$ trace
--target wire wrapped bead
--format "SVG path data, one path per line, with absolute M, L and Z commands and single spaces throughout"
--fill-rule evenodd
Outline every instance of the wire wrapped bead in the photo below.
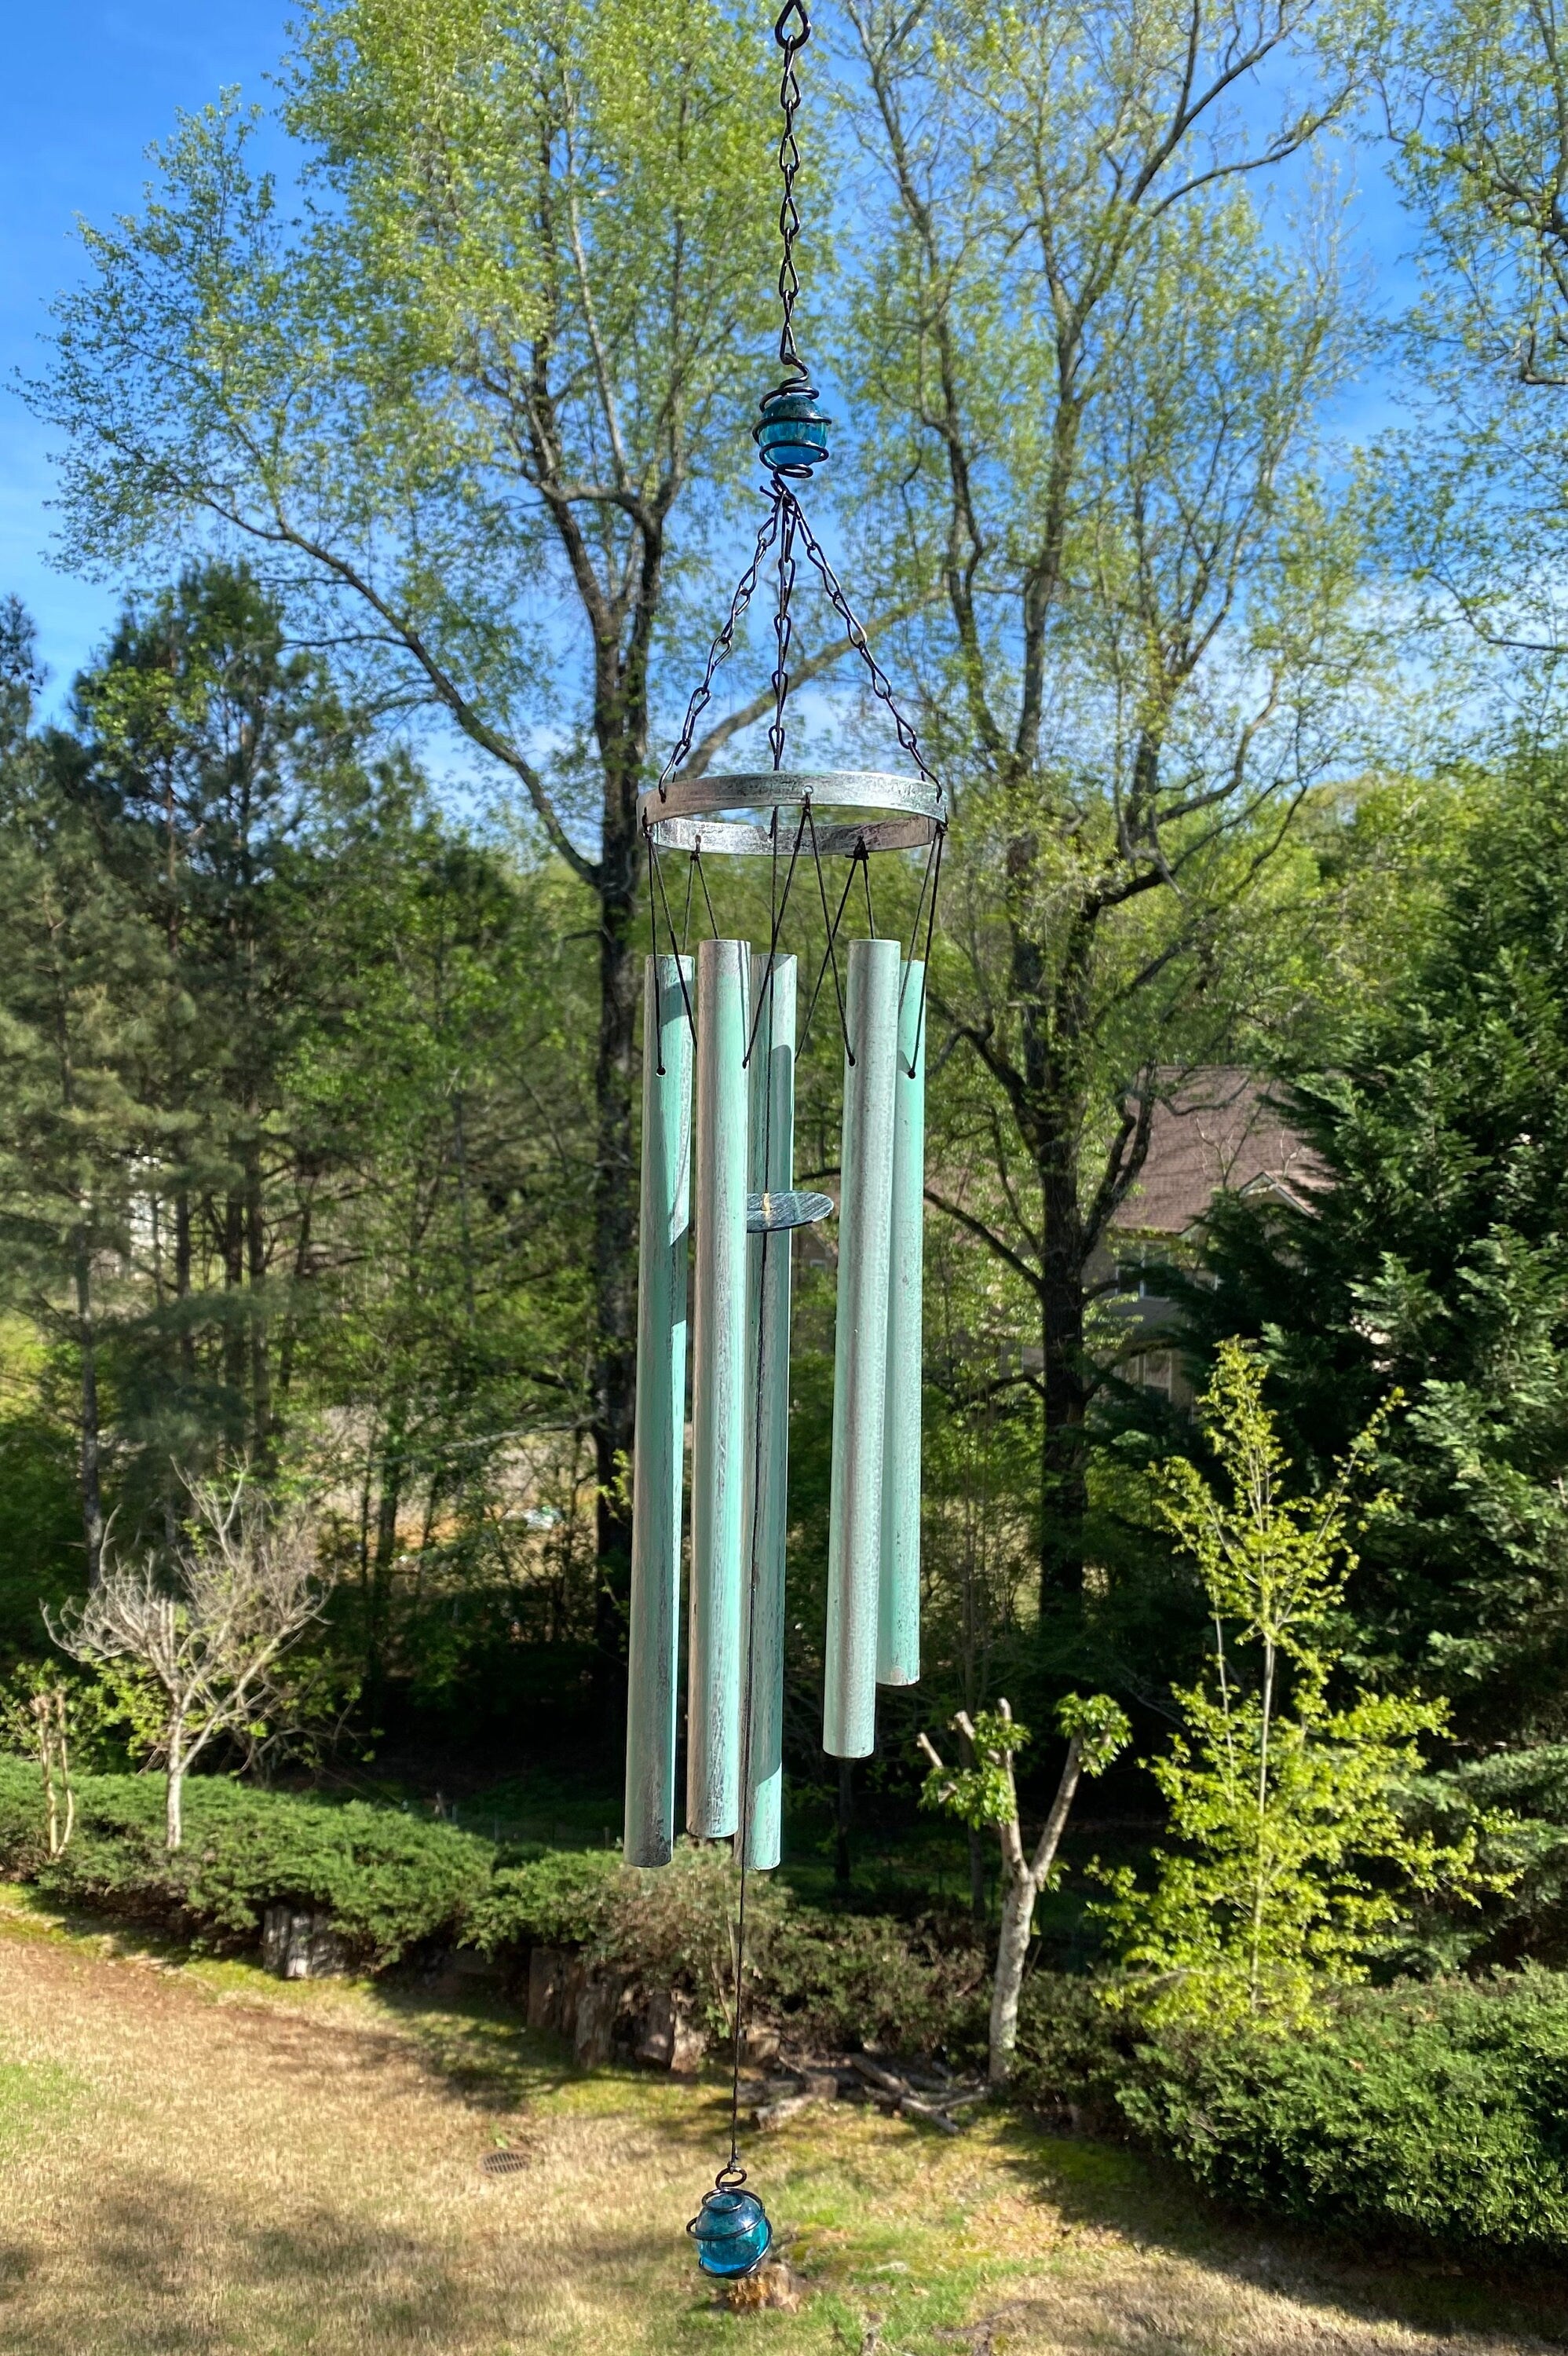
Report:
M 805 478 L 829 456 L 826 429 L 831 421 L 818 407 L 814 389 L 807 386 L 793 389 L 777 389 L 763 401 L 761 420 L 753 431 L 763 461 L 773 472 Z
M 764 2260 L 772 2242 L 772 2228 L 761 2202 L 751 2193 L 721 2183 L 705 2195 L 699 2211 L 688 2229 L 697 2243 L 699 2266 L 706 2273 L 720 2279 L 735 2279 L 753 2273 Z

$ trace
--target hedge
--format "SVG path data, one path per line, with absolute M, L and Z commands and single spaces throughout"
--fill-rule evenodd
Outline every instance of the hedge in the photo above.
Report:
M 1348 2232 L 1361 2241 L 1400 2241 L 1479 2256 L 1557 2256 L 1568 2250 L 1568 1976 L 1533 1970 L 1514 1976 L 1336 1991 L 1312 2033 L 1143 2031 L 1125 2014 L 1109 2009 L 1087 1983 L 1037 1978 L 1029 1989 L 1021 2023 L 1018 2093 L 1039 2106 L 1102 2126 L 1116 2116 L 1140 2143 L 1174 2159 L 1211 2193 L 1253 2211 Z
M 424 1942 L 459 1942 L 471 1912 L 491 1882 L 495 1852 L 491 1844 L 453 1827 L 361 1802 L 338 1803 L 262 1791 L 218 1777 L 192 1777 L 186 1785 L 184 1847 L 171 1855 L 165 1847 L 163 1780 L 132 1775 L 76 1778 L 77 1827 L 62 1857 L 48 1858 L 43 1837 L 37 1770 L 29 1762 L 0 1756 L 0 1870 L 65 1903 L 82 1903 L 169 1931 L 203 1948 L 240 1949 L 258 1944 L 265 1907 L 280 1900 L 329 1914 L 353 1962 L 379 1970 Z
M 0 1875 L 32 1881 L 48 1896 L 157 1927 L 202 1948 L 240 1953 L 258 1946 L 265 1908 L 281 1901 L 326 1915 L 354 1965 L 379 1971 L 420 1948 L 469 1947 L 514 1965 L 534 1944 L 574 1947 L 642 1985 L 679 1990 L 716 2031 L 728 2020 L 735 1871 L 727 1848 L 681 1844 L 669 1869 L 640 1873 L 624 1868 L 614 1851 L 506 1850 L 481 1837 L 386 1806 L 274 1793 L 210 1775 L 187 1782 L 183 1849 L 165 1851 L 161 1777 L 79 1776 L 77 1830 L 62 1857 L 48 1858 L 37 1769 L 29 1762 L 0 1754 Z M 840 2047 L 881 2040 L 921 2051 L 983 2048 L 986 1957 L 966 1929 L 944 1919 L 905 1927 L 880 1917 L 828 1914 L 799 1904 L 775 1881 L 758 1876 L 748 1898 L 749 1997 L 755 2018 L 773 2019 L 802 2040 Z
M 1509 1978 L 1338 1991 L 1312 2035 L 1147 2029 L 1090 1981 L 1037 1974 L 1024 1992 L 1015 2092 L 1024 2101 L 1081 2126 L 1118 2131 L 1170 2158 L 1212 2194 L 1278 2218 L 1509 2258 L 1568 2253 L 1568 1976 L 1534 1970 Z M 721 1847 L 684 1846 L 658 1874 L 624 1869 L 613 1851 L 522 1853 L 386 1806 L 265 1792 L 214 1776 L 187 1784 L 185 1847 L 171 1858 L 164 1848 L 161 1780 L 112 1776 L 78 1779 L 78 1828 L 63 1858 L 46 1857 L 37 1767 L 0 1755 L 0 1873 L 33 1880 L 49 1896 L 150 1922 L 211 1949 L 254 1949 L 267 1904 L 281 1899 L 327 1914 L 356 1964 L 379 1970 L 421 1946 L 466 1946 L 514 1959 L 536 1944 L 574 1946 L 646 1986 L 680 1988 L 716 2028 L 727 2016 L 735 1869 Z M 949 1913 L 911 1925 L 804 1907 L 773 1879 L 758 1877 L 748 1902 L 752 2008 L 805 2040 L 837 2048 L 871 2042 L 973 2062 L 984 2053 L 987 1956 L 962 1919 Z

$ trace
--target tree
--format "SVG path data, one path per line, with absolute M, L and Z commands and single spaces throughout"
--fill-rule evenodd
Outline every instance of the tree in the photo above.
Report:
M 105 1305 L 118 1306 L 124 1271 L 133 1257 L 136 1215 L 168 1140 L 144 1087 L 148 1014 L 165 979 L 160 942 L 109 866 L 80 794 L 80 753 L 60 732 L 14 736 L 0 764 L 0 885 L 8 916 L 0 942 L 0 1250 L 13 1290 L 69 1363 L 75 1391 L 82 1544 L 88 1584 L 97 1581 L 105 1525 L 101 1375 Z
M 1432 619 L 1447 630 L 1443 662 L 1452 664 L 1471 637 L 1509 687 L 1552 694 L 1568 632 L 1562 594 L 1563 517 L 1560 490 L 1568 423 L 1568 219 L 1562 198 L 1568 180 L 1568 57 L 1556 8 L 1543 0 L 1456 0 L 1434 8 L 1417 4 L 1394 11 L 1384 86 L 1398 177 L 1421 229 L 1422 298 L 1404 322 L 1421 416 L 1390 439 L 1386 474 L 1401 558 Z
M 931 1764 L 922 1803 L 955 1816 L 974 1829 L 995 1825 L 1001 1846 L 1003 1897 L 989 2027 L 989 2080 L 999 2086 L 1010 2076 L 1017 2040 L 1018 2015 L 1036 1902 L 1055 1879 L 1057 1855 L 1080 1780 L 1102 1774 L 1129 1741 L 1132 1730 L 1120 1708 L 1106 1696 L 1068 1696 L 1056 1713 L 1069 1744 L 1054 1796 L 1032 1856 L 1025 1855 L 1012 1761 L 1030 1737 L 1002 1697 L 995 1712 L 958 1713 L 953 1723 L 967 1747 L 972 1764 L 949 1771 L 924 1732 L 917 1739 Z
M 1182 1724 L 1168 1752 L 1149 1762 L 1180 1847 L 1155 1849 L 1153 1887 L 1143 1887 L 1130 1866 L 1106 1875 L 1115 1895 L 1103 1906 L 1151 2017 L 1306 2019 L 1318 1977 L 1358 1979 L 1414 1894 L 1442 1890 L 1472 1901 L 1481 1887 L 1473 1829 L 1449 1846 L 1407 1824 L 1401 1804 L 1422 1768 L 1420 1740 L 1446 1730 L 1443 1704 L 1361 1690 L 1339 1706 L 1328 1691 L 1342 1653 L 1330 1630 L 1353 1562 L 1350 1486 L 1376 1445 L 1376 1422 L 1360 1434 L 1330 1485 L 1316 1496 L 1287 1494 L 1288 1463 L 1263 1396 L 1264 1367 L 1238 1340 L 1223 1344 L 1200 1411 L 1227 1495 L 1184 1457 L 1171 1461 L 1166 1507 L 1169 1528 L 1196 1568 L 1212 1619 L 1215 1648 L 1200 1683 L 1174 1692 Z
M 111 1557 L 92 1593 L 48 1620 L 51 1637 L 71 1658 L 92 1667 L 124 1663 L 144 1671 L 163 1697 L 163 1727 L 159 1747 L 166 1779 L 165 1839 L 171 1853 L 183 1845 L 183 1782 L 192 1765 L 219 1735 L 241 1735 L 265 1716 L 278 1692 L 278 1672 L 284 1653 L 320 1614 L 323 1594 L 313 1524 L 304 1510 L 272 1507 L 247 1476 L 227 1488 L 198 1482 L 190 1487 L 193 1515 L 167 1576 L 152 1558 L 133 1563 Z
M 1412 950 L 1390 999 L 1343 1037 L 1332 1073 L 1302 1072 L 1283 1096 L 1323 1167 L 1310 1208 L 1237 1199 L 1217 1205 L 1201 1270 L 1183 1290 L 1182 1317 L 1193 1363 L 1205 1366 L 1226 1333 L 1248 1334 L 1266 1352 L 1279 1419 L 1306 1480 L 1319 1484 L 1391 1382 L 1406 1397 L 1379 1442 L 1390 1505 L 1366 1530 L 1348 1593 L 1359 1655 L 1380 1678 L 1408 1681 L 1448 1702 L 1454 1739 L 1450 1760 L 1462 1783 L 1533 1815 L 1543 1872 L 1492 1928 L 1504 1952 L 1562 1953 L 1563 1916 L 1553 1890 L 1564 1855 L 1561 1762 L 1568 1662 L 1568 1206 L 1563 1174 L 1568 1166 L 1568 951 L 1562 910 L 1568 882 L 1568 783 L 1555 754 L 1520 755 L 1494 776 L 1473 778 L 1462 799 L 1463 819 L 1435 871 L 1435 903 L 1400 930 Z
M 1016 1373 L 1043 1401 L 1040 1570 L 1047 1603 L 1078 1588 L 1083 1561 L 1086 1412 L 1101 1378 L 1085 1327 L 1113 1216 L 1142 1171 L 1153 1105 L 1187 1062 L 1221 1059 L 1258 979 L 1264 937 L 1238 922 L 1311 782 L 1330 774 L 1353 740 L 1351 685 L 1371 657 L 1356 606 L 1362 544 L 1353 500 L 1330 497 L 1314 458 L 1315 417 L 1354 350 L 1331 221 L 1316 220 L 1286 248 L 1273 239 L 1247 193 L 1254 176 L 1304 149 L 1349 107 L 1364 60 L 1338 17 L 1294 0 L 1113 10 L 1078 0 L 1023 11 L 849 4 L 868 259 L 854 315 L 856 376 L 875 434 L 870 466 L 880 542 L 895 552 L 901 577 L 941 593 L 922 653 L 933 745 L 963 790 L 936 1011 L 974 1063 L 954 1062 L 933 1197 L 1004 1263 L 1032 1299 L 1040 1366 Z
M 598 1333 L 594 1413 L 601 1548 L 612 1589 L 624 1578 L 629 1534 L 622 1470 L 632 1435 L 635 937 L 641 858 L 634 811 L 648 754 L 653 669 L 671 596 L 713 517 L 713 492 L 747 450 L 733 406 L 742 354 L 761 351 L 773 205 L 758 198 L 759 141 L 771 52 L 711 1 L 616 0 L 611 7 L 471 0 L 315 0 L 286 71 L 282 117 L 301 158 L 306 212 L 296 234 L 250 156 L 253 125 L 234 99 L 179 124 L 142 217 L 86 233 L 91 278 L 60 304 L 54 369 L 36 398 L 67 435 L 63 491 L 80 559 L 111 560 L 221 531 L 239 537 L 324 635 L 376 667 L 386 693 L 434 705 L 523 794 L 539 827 L 581 886 L 599 953 L 593 1249 Z M 733 714 L 697 750 L 700 760 L 740 723 Z M 601 1631 L 610 1644 L 616 1616 L 607 1590 Z
M 342 883 L 332 874 L 347 813 L 366 792 L 367 726 L 331 692 L 319 659 L 285 648 L 281 611 L 246 568 L 216 562 L 187 569 L 176 585 L 124 611 L 101 658 L 77 680 L 72 702 L 86 766 L 78 798 L 121 891 L 131 895 L 163 947 L 162 986 L 143 1021 L 143 1090 L 159 1104 L 167 1140 L 165 1169 L 147 1184 L 146 1308 L 136 1351 L 123 1350 L 121 1392 L 127 1435 L 165 1468 L 158 1483 L 171 1527 L 178 1493 L 167 1468 L 208 1462 L 216 1447 L 268 1464 L 283 1434 L 288 1343 L 307 1220 L 301 1177 L 320 1157 L 320 1138 L 302 1134 L 288 1100 L 290 1071 L 305 1041 L 330 1028 L 350 982 L 343 969 Z

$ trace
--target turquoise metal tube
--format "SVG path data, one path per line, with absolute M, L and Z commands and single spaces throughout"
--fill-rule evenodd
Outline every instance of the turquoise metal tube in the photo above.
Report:
M 686 1382 L 692 1040 L 682 975 L 689 991 L 692 963 L 667 955 L 645 959 L 638 1305 L 624 1856 L 629 1864 L 652 1867 L 670 1861 L 674 1833 L 681 1517 Z
M 882 1475 L 877 1682 L 885 1686 L 912 1686 L 920 1676 L 921 1439 L 922 1431 L 924 1109 L 923 961 L 911 961 L 902 967 L 894 1098 L 890 1272 Z
M 746 1069 L 749 949 L 739 940 L 711 940 L 698 950 L 695 1152 L 690 1636 L 688 1662 L 687 1826 L 694 1837 L 720 1837 L 736 1833 L 740 1815 L 741 1730 L 742 1540 L 747 1380 L 746 1210 L 749 1131 Z
M 840 1759 L 867 1756 L 874 1748 L 885 1392 L 894 1140 L 894 1096 L 901 958 L 894 940 L 856 940 L 849 945 L 847 997 L 848 1049 L 845 1073 L 829 1537 L 823 1747 Z
M 746 1762 L 750 1804 L 746 1845 L 748 1863 L 770 1870 L 781 1858 L 783 1772 L 782 1756 L 790 1346 L 792 1235 L 787 1231 L 751 1235 L 748 1240 L 748 1408 L 745 1523 L 749 1566 L 746 1628 L 752 1701 Z M 797 970 L 795 958 L 775 957 L 770 970 L 765 958 L 753 962 L 751 984 L 754 1036 L 750 1069 L 750 1183 L 752 1194 L 783 1193 L 793 1187 L 794 1105 Z

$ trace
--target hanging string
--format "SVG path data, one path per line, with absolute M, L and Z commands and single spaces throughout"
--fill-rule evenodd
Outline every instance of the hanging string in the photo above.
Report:
M 650 916 L 650 944 L 656 961 L 656 977 L 658 945 L 656 912 L 655 897 L 655 865 L 651 839 L 647 846 L 646 866 Z M 666 1066 L 663 1056 L 663 1032 L 662 1014 L 656 980 L 655 1003 L 656 1013 L 655 1042 L 656 1054 L 656 1073 L 660 1076 L 666 1076 Z M 647 1053 L 647 1043 L 645 1037 L 644 1053 Z
M 689 945 L 690 922 L 694 881 L 694 871 L 692 862 L 688 857 L 688 883 L 682 929 L 682 951 L 684 955 Z
M 779 538 L 779 593 L 774 622 L 776 658 L 771 681 L 774 693 L 774 718 L 767 735 L 774 772 L 781 769 L 785 742 L 785 706 L 791 680 L 788 665 L 793 638 L 792 596 L 795 573 L 793 548 L 797 507 L 792 496 L 782 507 L 783 521 Z
M 797 530 L 834 611 L 844 625 L 848 644 L 865 664 L 873 693 L 883 704 L 892 721 L 900 744 L 915 764 L 923 779 L 933 787 L 940 801 L 942 790 L 939 780 L 922 752 L 914 728 L 902 712 L 894 695 L 891 682 L 872 651 L 866 632 L 851 608 L 832 565 L 816 538 L 794 492 L 786 490 L 782 494 L 794 512 L 794 529 Z
M 777 847 L 777 808 L 773 812 L 772 830 L 773 838 L 772 872 L 773 882 L 771 893 L 774 905 L 771 922 L 770 937 L 763 988 L 771 992 L 777 951 L 810 807 L 808 797 L 803 805 L 786 874 L 782 902 L 776 898 Z M 749 1067 L 762 1017 L 762 999 L 752 1022 L 743 1066 Z
M 651 876 L 656 884 L 659 898 L 664 909 L 687 1017 L 694 1041 L 696 1034 L 695 1016 L 687 985 L 684 953 L 677 942 L 655 839 L 651 831 L 646 831 L 645 839 Z
M 836 940 L 854 883 L 856 864 L 867 856 L 862 841 L 856 848 L 836 916 L 828 922 L 825 883 L 813 825 L 813 847 L 825 923 L 827 926 L 827 948 L 811 999 L 797 1053 L 804 1054 L 817 1001 L 830 964 L 832 969 L 837 1000 L 841 1031 L 848 1062 L 854 1068 L 856 1059 L 849 1039 L 846 1009 L 836 955 Z
M 870 873 L 870 860 L 862 836 L 858 846 L 857 855 L 862 869 L 869 937 L 874 940 L 878 937 L 872 902 Z
M 945 828 L 939 828 L 933 845 L 933 883 L 928 916 L 924 958 L 923 962 L 922 988 L 909 1074 L 912 1078 L 919 1067 L 929 993 L 932 948 L 939 892 Z
M 702 862 L 699 843 L 690 853 L 688 874 L 688 916 L 690 894 L 689 873 L 694 873 L 700 883 L 709 926 L 709 937 L 716 940 L 719 937 L 717 923 Z

